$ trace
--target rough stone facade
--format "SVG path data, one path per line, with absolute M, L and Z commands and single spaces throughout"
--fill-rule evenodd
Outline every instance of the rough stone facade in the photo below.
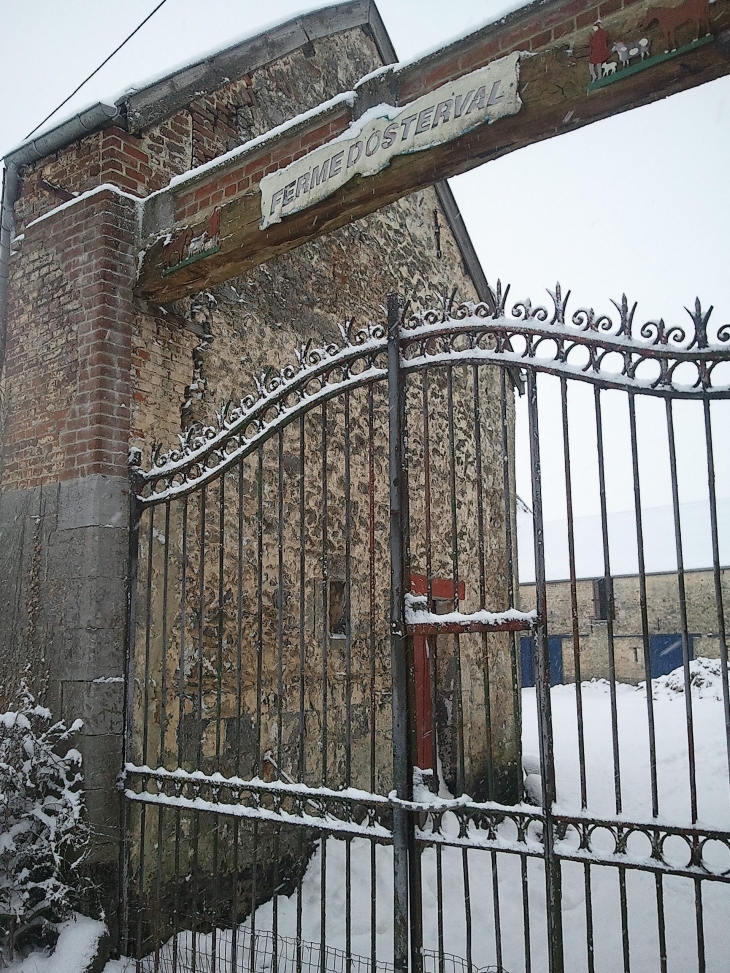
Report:
M 82 742 L 91 822 L 104 837 L 94 845 L 95 861 L 110 897 L 117 887 L 119 805 L 113 780 L 122 766 L 126 604 L 130 573 L 128 451 L 135 448 L 147 468 L 157 443 L 167 447 L 186 431 L 212 422 L 224 401 L 237 400 L 251 388 L 251 376 L 290 362 L 304 342 L 316 347 L 340 338 L 338 326 L 349 316 L 356 326 L 383 320 L 386 295 L 397 291 L 416 306 L 433 304 L 446 287 L 461 301 L 479 298 L 458 239 L 435 189 L 426 189 L 212 290 L 166 308 L 150 307 L 134 297 L 139 198 L 195 166 L 348 88 L 384 60 L 367 23 L 314 40 L 215 89 L 134 134 L 112 124 L 23 167 L 11 266 L 5 365 L 2 375 L 2 460 L 0 488 L 0 684 L 7 699 L 26 665 L 37 693 L 60 716 L 85 719 Z M 254 638 L 250 631 L 242 637 L 247 742 L 241 745 L 240 698 L 231 689 L 237 675 L 229 657 L 216 688 L 214 661 L 220 645 L 234 645 L 235 612 L 219 602 L 236 588 L 229 576 L 236 525 L 242 519 L 256 534 L 256 457 L 241 473 L 241 518 L 229 475 L 222 524 L 206 533 L 206 557 L 223 549 L 226 568 L 208 570 L 198 628 L 205 664 L 200 684 L 206 718 L 192 712 L 198 674 L 192 654 L 194 618 L 170 617 L 169 630 L 157 630 L 166 549 L 170 585 L 180 584 L 182 521 L 174 508 L 164 528 L 144 522 L 140 531 L 135 680 L 129 689 L 133 728 L 130 759 L 246 774 L 261 771 L 262 743 L 276 750 L 292 772 L 301 749 L 298 718 L 298 539 L 289 537 L 284 546 L 285 579 L 277 574 L 277 463 L 274 440 L 265 446 L 262 482 L 268 587 L 262 616 L 267 642 L 266 700 L 255 732 Z M 314 687 L 327 644 L 332 730 L 323 761 L 333 787 L 356 779 L 361 787 L 388 790 L 391 775 L 388 611 L 387 406 L 382 387 L 376 390 L 377 606 L 366 603 L 367 392 L 352 397 L 353 564 L 353 672 L 349 710 L 342 678 L 344 643 L 338 635 L 311 642 L 306 766 L 315 767 L 323 714 Z M 483 798 L 493 773 L 497 798 L 520 799 L 519 722 L 508 636 L 461 640 L 466 788 Z M 492 528 L 487 554 L 489 607 L 506 608 L 506 567 L 501 469 L 502 432 L 497 368 L 480 376 L 484 406 L 485 492 Z M 468 374 L 454 373 L 461 518 L 457 527 L 467 592 L 466 611 L 478 607 L 471 402 Z M 304 506 L 312 527 L 303 582 L 308 632 L 322 631 L 329 581 L 322 574 L 315 529 L 321 529 L 321 473 L 316 465 L 323 430 L 308 416 L 305 467 L 312 484 Z M 342 403 L 333 405 L 326 420 L 332 437 L 327 467 L 333 515 L 329 538 L 330 580 L 344 580 Z M 453 713 L 455 640 L 440 639 L 439 708 Z M 295 521 L 298 457 L 295 440 L 284 443 L 284 514 Z M 434 573 L 451 574 L 452 527 L 445 510 L 434 530 Z M 411 463 L 414 519 L 422 518 L 422 433 L 413 425 Z M 435 504 L 447 501 L 445 429 L 433 436 Z M 277 845 L 283 865 L 258 881 L 273 888 L 300 868 L 304 852 Z M 456 740 L 446 719 L 440 754 L 447 781 L 456 781 Z M 491 674 L 493 741 L 488 747 L 484 714 L 485 654 Z M 282 676 L 292 694 L 285 704 L 273 683 L 277 650 L 288 659 Z M 127 823 L 154 843 L 157 825 L 152 814 Z M 432 395 L 435 415 L 445 409 L 445 376 L 435 374 Z M 246 598 L 258 587 L 251 546 L 244 565 Z M 413 533 L 414 571 L 425 571 L 423 538 Z M 374 692 L 359 660 L 374 651 Z M 287 598 L 284 637 L 277 636 L 282 590 Z M 376 729 L 377 770 L 371 780 L 370 734 Z M 346 768 L 344 737 L 352 730 L 352 767 Z M 189 529 L 195 528 L 200 499 L 190 500 Z M 164 685 L 183 685 L 183 695 L 164 697 Z M 180 649 L 180 633 L 189 625 L 188 656 Z M 251 898 L 245 879 L 240 887 L 242 912 Z M 189 551 L 188 585 L 200 557 Z M 374 623 L 378 633 L 374 650 L 364 644 Z M 150 741 L 145 751 L 140 716 L 146 717 Z M 208 496 L 211 511 L 220 497 L 220 484 Z M 127 861 L 138 867 L 138 845 Z
M 646 679 L 638 575 L 613 578 L 614 601 L 615 605 L 613 627 L 616 678 L 620 681 L 635 684 Z M 714 576 L 712 570 L 689 570 L 684 574 L 688 633 L 691 637 L 693 655 L 718 659 L 720 652 Z M 577 581 L 577 597 L 581 679 L 608 678 L 609 668 L 607 622 L 596 618 L 595 582 L 589 578 Z M 677 574 L 673 573 L 647 574 L 646 579 L 649 636 L 682 634 Z M 567 580 L 547 583 L 548 631 L 550 635 L 562 637 L 563 680 L 567 682 L 575 681 L 575 671 L 570 584 Z M 722 602 L 727 605 L 730 594 L 730 569 L 721 569 Z M 520 597 L 523 604 L 534 604 L 535 584 L 521 584 Z

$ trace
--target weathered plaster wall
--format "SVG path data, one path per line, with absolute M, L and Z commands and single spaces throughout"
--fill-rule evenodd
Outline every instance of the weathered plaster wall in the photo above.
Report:
M 418 306 L 455 287 L 457 301 L 477 298 L 435 190 L 425 190 L 213 290 L 164 309 L 133 301 L 136 211 L 133 201 L 108 190 L 74 201 L 74 196 L 107 182 L 142 197 L 188 169 L 351 86 L 381 61 L 370 31 L 358 28 L 308 45 L 132 134 L 112 126 L 25 168 L 16 219 L 3 399 L 3 457 L 0 517 L 3 646 L 0 680 L 8 693 L 23 664 L 31 663 L 39 693 L 63 716 L 85 718 L 84 752 L 92 823 L 107 836 L 96 851 L 109 889 L 115 885 L 117 799 L 113 778 L 121 763 L 121 682 L 124 659 L 128 527 L 127 451 L 133 445 L 149 466 L 155 442 L 167 448 L 184 432 L 212 421 L 221 404 L 251 390 L 251 375 L 283 367 L 309 339 L 314 347 L 340 338 L 338 325 L 351 316 L 355 326 L 383 320 L 386 295 L 396 291 Z M 195 577 L 201 561 L 193 546 L 183 551 L 180 509 L 140 533 L 140 600 L 149 577 L 151 598 L 148 670 L 144 669 L 146 610 L 138 615 L 134 699 L 136 719 L 146 715 L 149 741 L 146 755 L 135 737 L 132 758 L 250 774 L 259 771 L 264 746 L 280 751 L 282 766 L 296 773 L 302 749 L 299 725 L 299 586 L 302 581 L 306 624 L 305 767 L 315 783 L 325 773 L 333 786 L 346 782 L 345 727 L 352 728 L 350 779 L 369 789 L 388 790 L 391 772 L 390 723 L 389 568 L 387 529 L 387 407 L 381 391 L 375 393 L 376 604 L 370 607 L 367 544 L 367 393 L 352 398 L 353 633 L 349 712 L 343 639 L 323 634 L 326 584 L 321 551 L 321 422 L 307 418 L 305 573 L 300 580 L 298 536 L 292 534 L 298 511 L 298 441 L 289 438 L 284 447 L 284 636 L 279 636 L 278 510 L 276 442 L 264 449 L 261 516 L 266 540 L 261 563 L 266 582 L 261 614 L 265 648 L 261 690 L 256 686 L 255 533 L 258 514 L 256 461 L 245 468 L 240 486 L 227 476 L 223 528 L 207 519 L 204 603 L 196 608 Z M 486 752 L 483 642 L 462 639 L 466 787 L 483 797 L 489 759 L 495 759 L 497 797 L 519 799 L 519 737 L 507 639 L 490 638 L 488 652 L 495 729 L 491 755 Z M 342 402 L 328 411 L 329 578 L 344 581 Z M 503 527 L 497 370 L 483 374 L 485 487 L 495 539 Z M 460 541 L 469 607 L 475 607 L 473 448 L 459 431 Z M 242 639 L 242 708 L 235 687 L 238 618 L 230 599 L 236 593 L 238 510 L 248 538 L 241 573 L 247 614 Z M 506 606 L 503 548 L 488 541 L 489 607 Z M 161 598 L 167 536 L 169 584 L 189 600 L 190 614 L 183 619 L 171 599 L 163 637 Z M 453 714 L 453 639 L 443 640 L 440 706 Z M 450 526 L 445 515 L 434 532 L 438 566 L 449 575 Z M 327 650 L 329 744 L 320 750 L 323 653 Z M 455 780 L 455 738 L 444 731 L 441 757 L 449 782 Z M 456 380 L 458 421 L 470 414 L 468 381 Z M 412 488 L 416 513 L 422 477 L 415 433 Z M 200 534 L 199 498 L 188 505 L 188 539 Z M 414 569 L 422 570 L 423 540 L 414 536 Z M 432 380 L 439 409 L 443 409 L 444 375 Z M 285 696 L 278 691 L 277 654 L 282 652 Z M 154 845 L 156 827 L 150 814 L 145 827 Z M 375 769 L 369 760 L 373 727 L 376 741 Z M 201 686 L 203 712 L 195 714 L 197 686 Z M 295 859 L 280 846 L 284 871 Z M 215 664 L 220 650 L 224 668 L 219 682 Z M 443 465 L 444 439 L 433 446 Z M 259 881 L 280 884 L 280 872 Z M 64 201 L 70 205 L 35 223 Z M 214 510 L 218 487 L 207 495 Z M 241 909 L 250 890 L 244 879 Z
M 415 194 L 311 244 L 302 247 L 189 302 L 180 302 L 174 309 L 181 318 L 192 321 L 204 335 L 192 352 L 193 371 L 185 385 L 184 357 L 177 354 L 173 372 L 167 347 L 164 384 L 148 378 L 159 356 L 160 323 L 148 316 L 137 317 L 136 399 L 133 426 L 146 465 L 153 441 L 168 444 L 192 424 L 213 423 L 217 409 L 253 389 L 252 376 L 294 361 L 295 351 L 309 340 L 314 348 L 340 338 L 338 327 L 348 316 L 356 326 L 384 320 L 382 307 L 389 292 L 400 293 L 417 307 L 436 303 L 439 293 L 456 288 L 456 300 L 474 300 L 477 296 L 433 189 Z M 210 111 L 209 138 L 217 134 L 221 149 L 225 147 L 226 127 L 217 123 L 229 97 L 251 96 L 246 114 L 253 135 L 280 122 L 285 109 L 291 114 L 328 98 L 379 63 L 373 43 L 357 31 L 314 46 L 307 56 L 300 51 L 239 84 L 239 94 L 220 93 Z M 459 482 L 473 496 L 464 505 L 462 539 L 464 577 L 470 578 L 470 608 L 478 597 L 473 476 L 473 432 L 462 428 L 470 411 L 467 382 L 459 379 Z M 492 680 L 495 684 L 494 716 L 500 728 L 501 751 L 514 776 L 517 759 L 509 651 L 495 638 Z M 470 761 L 474 762 L 473 784 L 479 792 L 484 786 L 484 689 L 477 659 L 482 649 L 465 639 L 465 699 L 473 701 Z M 502 455 L 497 370 L 483 377 L 485 450 Z M 488 536 L 497 538 L 503 525 L 501 462 L 488 464 L 483 487 L 489 498 L 495 528 Z M 490 605 L 506 606 L 504 554 L 497 540 L 489 554 L 490 585 L 487 594 Z M 381 679 L 389 678 L 387 627 L 382 609 L 387 603 L 387 570 L 378 596 L 382 645 Z M 389 713 L 385 711 L 379 731 L 379 763 L 390 773 Z M 328 535 L 333 561 L 343 560 L 342 539 L 333 528 Z M 442 531 L 438 565 L 450 574 L 450 547 Z M 435 382 L 434 412 L 444 414 L 443 376 Z M 417 464 L 413 473 L 414 506 L 421 487 L 421 469 Z M 208 604 L 214 605 L 215 565 L 206 571 L 211 591 Z M 361 490 L 366 470 L 355 471 L 356 490 Z M 380 456 L 378 484 L 383 487 L 384 456 Z M 434 503 L 448 504 L 444 485 Z M 431 444 L 435 452 L 444 451 L 444 437 Z M 296 633 L 299 619 L 292 617 L 286 630 Z M 274 579 L 276 567 L 267 561 L 265 574 Z M 378 497 L 379 510 L 386 510 L 387 494 Z M 287 563 L 298 564 L 298 555 L 292 548 Z M 276 503 L 273 483 L 265 504 Z M 386 564 L 388 539 L 383 538 L 382 559 Z M 333 702 L 333 726 L 342 722 Z M 383 433 L 385 417 L 381 408 L 377 416 Z M 272 616 L 269 637 L 274 638 L 276 618 Z M 500 698 L 504 676 L 509 690 Z M 315 543 L 307 557 L 317 558 Z M 195 340 L 184 334 L 186 348 Z M 314 605 L 313 586 L 308 597 Z M 333 647 L 332 665 L 338 657 Z
M 348 573 L 345 554 L 343 402 L 328 405 L 326 570 L 324 564 L 320 409 L 305 420 L 305 455 L 300 458 L 298 422 L 285 435 L 282 447 L 282 573 L 279 569 L 278 442 L 273 439 L 262 452 L 262 601 L 258 604 L 257 456 L 226 476 L 222 541 L 219 483 L 207 488 L 203 596 L 200 592 L 200 494 L 186 502 L 186 546 L 182 542 L 182 503 L 144 517 L 140 531 L 134 750 L 134 762 L 249 776 L 267 772 L 262 755 L 270 749 L 283 772 L 312 784 L 351 785 L 386 793 L 392 785 L 389 605 L 387 410 L 383 388 L 375 391 L 374 496 L 375 604 L 370 608 L 366 391 L 351 396 L 351 679 L 348 685 L 346 640 L 325 635 L 323 594 L 328 581 L 343 581 Z M 302 345 L 341 341 L 339 325 L 352 316 L 354 328 L 383 320 L 387 293 L 398 292 L 417 306 L 433 305 L 446 288 L 462 301 L 478 297 L 434 190 L 428 189 L 174 307 L 163 317 L 148 308 L 135 320 L 133 442 L 149 466 L 153 441 L 168 449 L 185 430 L 211 424 L 222 405 L 254 390 L 253 377 L 291 362 Z M 479 798 L 520 799 L 519 711 L 513 688 L 513 651 L 509 636 L 471 637 L 460 640 L 465 790 Z M 308 57 L 299 53 L 237 87 L 251 99 L 243 114 L 253 135 L 331 95 L 377 64 L 370 40 L 359 35 L 359 59 L 350 56 L 354 40 L 347 35 L 335 44 L 315 44 Z M 499 610 L 507 606 L 499 371 L 481 371 L 483 459 L 482 482 L 486 509 L 486 604 Z M 454 371 L 457 431 L 460 574 L 467 584 L 467 611 L 479 606 L 472 372 Z M 432 441 L 436 522 L 433 532 L 434 570 L 451 577 L 451 526 L 446 482 L 445 375 L 431 376 L 435 430 Z M 437 712 L 441 725 L 439 753 L 447 783 L 456 790 L 458 773 L 454 638 L 438 639 Z M 169 881 L 168 894 L 189 905 L 190 889 L 183 880 L 195 857 L 190 821 L 187 835 L 165 844 L 159 868 Z M 414 571 L 424 572 L 422 452 L 415 420 L 411 431 Z M 243 842 L 239 852 L 241 909 L 251 900 L 252 846 Z M 231 134 L 219 120 L 227 97 L 221 92 L 204 130 L 223 150 Z M 284 871 L 258 881 L 291 882 L 294 872 L 284 831 L 277 840 Z M 304 574 L 300 574 L 299 465 L 305 470 Z M 260 833 L 259 860 L 274 860 L 274 838 Z M 201 869 L 199 894 L 212 903 L 217 892 Z M 159 844 L 154 815 L 146 818 L 148 851 Z M 215 860 L 211 835 L 201 839 L 200 860 Z M 304 620 L 304 665 L 300 671 L 300 605 Z M 491 709 L 491 745 L 484 712 L 487 694 Z M 139 868 L 139 846 L 133 846 L 132 866 Z M 512 418 L 512 385 L 508 379 L 508 414 Z M 154 881 L 155 868 L 148 865 L 145 882 Z M 147 750 L 142 747 L 145 722 L 149 728 Z M 261 669 L 257 674 L 260 615 Z M 323 693 L 327 693 L 327 720 L 323 719 Z M 221 862 L 219 881 L 229 881 Z
M 293 361 L 295 350 L 308 341 L 315 347 L 340 338 L 338 326 L 350 315 L 356 325 L 382 320 L 386 294 L 397 291 L 418 306 L 433 304 L 443 289 L 457 287 L 456 299 L 476 299 L 475 288 L 465 272 L 459 250 L 433 190 L 425 190 L 283 257 L 188 302 L 180 302 L 173 311 L 197 329 L 199 337 L 149 313 L 137 315 L 135 334 L 135 403 L 133 411 L 133 442 L 142 452 L 144 465 L 148 464 L 153 442 L 167 446 L 192 425 L 213 423 L 217 409 L 253 389 L 252 376 Z M 357 78 L 380 63 L 373 41 L 360 31 L 352 31 L 293 54 L 224 89 L 207 102 L 206 112 L 193 108 L 193 145 L 199 162 L 230 147 L 234 119 L 248 138 L 352 85 Z M 483 395 L 488 415 L 485 425 L 487 449 L 502 447 L 496 371 Z M 491 585 L 488 595 L 491 604 L 506 605 L 504 566 L 496 569 L 498 541 L 490 555 Z M 505 745 L 509 736 L 514 749 L 514 709 L 511 694 L 495 704 Z M 463 537 L 465 576 L 476 578 L 473 537 Z M 465 667 L 466 697 L 474 699 L 474 713 L 483 712 L 483 685 L 472 685 Z M 381 762 L 389 764 L 389 713 L 379 731 Z M 501 685 L 503 651 L 495 651 L 493 680 Z M 489 464 L 495 478 L 486 491 L 501 490 L 501 464 Z M 474 728 L 475 768 L 483 734 Z M 213 606 L 216 567 L 207 572 Z M 343 560 L 331 530 L 332 558 Z M 383 675 L 388 673 L 387 642 L 383 644 Z M 421 471 L 415 469 L 413 480 L 416 495 Z M 299 620 L 292 616 L 288 630 L 296 632 Z M 472 603 L 478 588 L 474 579 L 469 592 Z M 267 559 L 266 574 L 273 579 L 276 573 Z M 446 565 L 448 546 L 439 544 Z M 273 485 L 265 503 L 274 504 Z M 308 596 L 312 606 L 316 601 L 313 587 Z M 388 603 L 384 588 L 378 602 Z M 292 549 L 291 564 L 299 563 Z M 462 481 L 469 464 L 459 472 Z M 270 636 L 276 631 L 272 616 Z M 339 718 L 333 703 L 333 721 Z M 442 395 L 437 408 L 445 408 Z M 388 503 L 384 494 L 378 504 Z

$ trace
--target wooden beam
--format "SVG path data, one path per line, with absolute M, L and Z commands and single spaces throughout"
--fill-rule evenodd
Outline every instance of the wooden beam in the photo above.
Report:
M 710 6 L 712 36 L 696 42 L 692 22 L 677 31 L 678 51 L 664 57 L 664 36 L 656 25 L 642 28 L 648 0 L 613 0 L 600 8 L 619 8 L 602 20 L 611 40 L 635 40 L 645 35 L 652 41 L 651 57 L 620 69 L 596 85 L 590 83 L 588 45 L 597 8 L 595 0 L 552 0 L 535 4 L 498 24 L 469 35 L 437 53 L 402 68 L 396 66 L 365 80 L 353 96 L 329 104 L 320 111 L 261 140 L 184 179 L 145 202 L 143 225 L 148 244 L 138 280 L 138 294 L 159 304 L 186 296 L 241 274 L 259 264 L 370 213 L 407 194 L 524 147 L 730 74 L 730 0 L 718 0 Z M 519 89 L 522 105 L 518 113 L 478 127 L 455 139 L 408 155 L 395 156 L 387 167 L 373 176 L 355 176 L 334 194 L 262 231 L 260 179 L 341 135 L 371 106 L 385 103 L 400 107 L 513 51 L 521 51 Z

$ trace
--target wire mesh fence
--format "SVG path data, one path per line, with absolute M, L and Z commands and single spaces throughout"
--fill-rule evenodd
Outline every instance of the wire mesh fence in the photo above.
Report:
M 189 932 L 182 933 L 141 962 L 141 973 L 393 973 L 394 967 L 391 963 L 353 954 L 324 944 L 308 942 L 289 937 L 277 936 L 268 931 L 254 933 L 238 931 L 235 942 L 231 930 L 193 937 Z M 478 967 L 455 955 L 423 951 L 423 973 L 508 973 L 504 969 L 493 966 Z

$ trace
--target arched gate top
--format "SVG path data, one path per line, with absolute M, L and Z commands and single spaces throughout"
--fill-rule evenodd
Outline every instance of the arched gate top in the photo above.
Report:
M 568 310 L 570 291 L 564 293 L 559 283 L 549 294 L 553 307 L 534 306 L 529 299 L 517 301 L 507 310 L 508 286 L 503 290 L 499 281 L 489 303 L 456 303 L 444 296 L 439 307 L 404 315 L 399 334 L 402 368 L 407 372 L 448 365 L 489 363 L 544 372 L 632 393 L 687 399 L 730 398 L 730 323 L 708 330 L 712 307 L 704 312 L 699 298 L 688 312 L 692 326 L 667 325 L 662 319 L 635 326 L 636 303 L 612 301 L 618 316 L 596 314 L 593 308 L 579 308 L 571 314 Z M 296 354 L 296 361 L 277 371 L 270 369 L 255 380 L 256 390 L 233 405 L 227 402 L 217 414 L 215 426 L 192 426 L 167 453 L 155 446 L 151 470 L 135 470 L 137 499 L 145 506 L 187 493 L 215 478 L 298 417 L 337 395 L 387 378 L 387 332 L 384 324 L 371 324 L 359 329 L 348 319 L 340 328 L 341 341 L 316 349 L 305 343 Z

